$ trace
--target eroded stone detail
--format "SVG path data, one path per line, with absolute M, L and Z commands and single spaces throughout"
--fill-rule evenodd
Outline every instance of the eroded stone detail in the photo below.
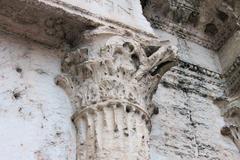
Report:
M 221 79 L 221 74 L 210 70 L 206 68 L 200 67 L 200 66 L 189 63 L 188 62 L 180 61 L 179 66 L 182 68 L 187 69 L 189 70 L 197 73 L 200 74 L 210 77 L 211 77 L 215 79 L 219 79 L 217 80 Z
M 230 67 L 224 75 L 224 77 L 226 80 L 227 94 L 229 95 L 233 95 L 237 93 L 239 91 L 240 87 L 240 56 L 238 56 Z
M 237 30 L 238 26 L 238 19 L 231 6 L 222 0 L 211 1 L 189 0 L 150 0 L 146 2 L 144 11 L 146 16 L 152 24 L 153 27 L 159 29 L 169 32 L 174 35 L 184 38 L 199 44 L 207 48 L 217 50 L 222 47 L 222 46 L 226 41 Z
M 232 139 L 235 144 L 239 150 L 240 152 L 240 142 L 239 137 L 240 135 L 239 128 L 240 130 L 239 126 L 233 125 L 228 125 L 224 126 L 221 130 L 221 134 L 224 136 L 227 136 Z
M 162 46 L 156 49 L 149 50 L 146 52 L 139 42 L 134 41 L 132 38 L 117 36 L 113 36 L 107 40 L 106 44 L 92 57 L 88 52 L 88 48 L 80 48 L 75 51 L 67 53 L 64 58 L 62 64 L 62 68 L 63 74 L 56 77 L 56 83 L 66 90 L 72 102 L 76 109 L 76 113 L 72 116 L 77 129 L 78 160 L 94 159 L 99 160 L 119 159 L 140 160 L 149 160 L 149 132 L 151 128 L 151 123 L 150 118 L 153 113 L 157 113 L 152 102 L 152 97 L 156 90 L 159 82 L 164 73 L 177 63 L 176 47 L 168 47 Z
M 168 88 L 174 88 L 174 89 L 179 91 L 180 90 L 187 94 L 194 94 L 199 95 L 206 98 L 206 97 L 215 99 L 216 98 L 223 95 L 224 91 L 223 90 L 225 86 L 222 82 L 222 76 L 221 74 L 193 64 L 180 60 L 178 66 L 173 68 L 162 78 L 160 83 L 165 87 Z
M 66 12 L 58 8 L 48 5 L 41 1 L 31 0 L 11 0 L 13 1 L 2 0 L 0 3 L 0 29 L 1 31 L 13 33 L 21 36 L 26 37 L 38 42 L 54 47 L 61 47 L 66 44 L 71 46 L 69 47 L 74 47 L 75 43 L 78 39 L 81 34 L 79 34 L 87 29 L 91 29 L 96 27 L 100 25 L 97 21 L 93 21 L 83 16 L 73 16 L 70 12 Z
M 231 138 L 239 150 L 240 152 L 240 99 L 239 94 L 238 94 L 231 98 L 221 100 L 219 104 L 220 104 L 226 124 L 221 130 L 221 134 L 224 136 L 227 136 Z

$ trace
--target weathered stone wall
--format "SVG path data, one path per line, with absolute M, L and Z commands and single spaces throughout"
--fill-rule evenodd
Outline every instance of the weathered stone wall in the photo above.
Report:
M 219 57 L 221 64 L 223 72 L 223 76 L 225 80 L 226 83 L 225 84 L 226 95 L 229 96 L 235 96 L 236 93 L 239 92 L 240 86 L 240 51 L 239 53 L 240 45 L 239 47 L 240 41 L 240 31 L 236 31 L 235 33 L 222 48 L 219 53 Z
M 0 43 L 1 53 L 1 97 L 0 101 L 1 111 L 0 123 L 1 137 L 1 148 L 0 155 L 5 159 L 13 160 L 18 159 L 23 160 L 27 159 L 31 160 L 54 159 L 63 160 L 70 159 L 75 159 L 75 130 L 70 120 L 73 110 L 63 90 L 56 86 L 54 82 L 54 77 L 60 73 L 60 60 L 58 51 L 41 46 L 37 44 L 1 33 Z M 222 93 L 221 86 L 218 79 L 191 70 L 182 63 L 182 67 L 176 67 L 164 77 L 154 98 L 154 102 L 159 108 L 159 114 L 153 117 L 153 125 L 150 142 L 151 146 L 151 160 L 166 159 L 166 160 L 177 159 L 189 159 L 206 160 L 210 159 L 229 160 L 237 160 L 239 156 L 238 150 L 229 138 L 221 136 L 220 130 L 224 123 L 223 119 L 217 106 L 213 104 L 211 97 L 217 96 Z
M 235 33 L 227 42 L 220 51 L 219 54 L 219 58 L 223 69 L 223 73 L 227 72 L 233 64 L 237 57 L 240 56 L 240 51 L 239 53 L 240 47 L 240 31 L 239 31 Z
M 220 133 L 221 128 L 225 123 L 223 117 L 221 116 L 219 108 L 213 103 L 212 99 L 201 93 L 204 89 L 204 93 L 210 93 L 211 90 L 216 93 L 220 91 L 216 85 L 210 84 L 202 79 L 203 75 L 197 74 L 187 69 L 177 68 L 185 73 L 186 75 L 173 73 L 171 72 L 164 76 L 165 80 L 159 85 L 159 89 L 155 95 L 154 100 L 159 109 L 159 115 L 153 116 L 153 127 L 150 139 L 151 149 L 151 159 L 156 160 L 161 159 L 166 160 L 170 160 L 174 159 L 179 160 L 194 160 L 192 159 L 201 160 L 235 160 L 239 159 L 239 153 L 236 147 L 230 138 L 223 137 Z M 173 86 L 166 83 L 166 82 L 170 82 Z
M 56 50 L 50 49 L 38 44 L 1 33 L 0 36 L 0 142 L 0 159 L 5 160 L 75 160 L 75 130 L 71 122 L 72 108 L 64 91 L 55 85 L 54 80 L 55 76 L 60 73 L 60 59 Z
M 224 95 L 224 87 L 220 77 L 221 69 L 217 53 L 185 40 L 166 33 L 159 30 L 155 30 L 158 36 L 170 39 L 170 43 L 178 46 L 180 59 L 182 61 L 179 66 L 174 68 L 164 76 L 154 97 L 154 101 L 159 108 L 159 115 L 153 117 L 153 128 L 150 139 L 151 149 L 151 159 L 157 159 L 170 160 L 174 159 L 179 160 L 193 159 L 200 160 L 235 160 L 239 159 L 239 151 L 230 138 L 222 136 L 220 132 L 225 123 L 218 106 L 214 104 L 213 100 Z
M 1 33 L 0 38 L 0 133 L 0 159 L 15 160 L 76 160 L 76 129 L 71 121 L 71 117 L 74 111 L 68 97 L 61 88 L 54 83 L 54 78 L 61 73 L 60 68 L 60 57 L 61 53 L 57 50 L 23 39 Z M 155 30 L 156 35 L 163 41 L 168 41 L 179 48 L 180 65 L 174 68 L 164 76 L 154 97 L 155 104 L 159 109 L 159 114 L 152 117 L 152 131 L 150 139 L 151 160 L 238 160 L 240 156 L 237 148 L 231 139 L 220 134 L 221 129 L 225 122 L 218 107 L 213 103 L 214 99 L 222 96 L 224 91 L 219 73 L 223 73 L 216 51 L 209 50 L 192 42 L 184 41 L 184 36 L 180 38 L 159 30 Z M 45 17 L 51 9 L 53 17 L 65 16 L 70 12 L 71 24 L 68 17 L 64 17 L 68 27 L 64 34 L 69 33 L 78 35 L 90 27 L 87 21 L 80 19 L 76 22 L 74 18 L 79 17 L 93 21 L 102 25 L 108 25 L 135 28 L 152 34 L 152 30 L 142 14 L 140 1 L 111 1 L 83 0 L 79 1 L 51 0 L 40 0 L 50 6 L 44 13 L 40 14 L 45 5 L 35 10 L 39 17 L 45 18 L 36 23 L 41 30 L 31 35 L 30 32 L 34 25 L 23 23 L 18 27 L 19 20 L 26 18 L 31 21 L 34 15 L 29 15 L 28 12 L 33 2 L 39 2 L 32 0 L 22 1 L 21 6 L 16 4 L 20 1 L 16 0 L 11 3 L 3 1 L 3 13 L 1 18 L 5 20 L 1 25 L 1 30 L 8 28 L 10 23 L 13 30 L 6 31 L 18 33 L 19 29 L 27 36 L 39 41 L 38 36 L 46 31 L 42 25 L 59 28 L 59 24 L 48 24 Z M 103 39 L 99 39 L 90 44 L 93 49 L 89 52 L 94 55 Z M 223 62 L 227 61 L 226 65 L 232 63 L 225 51 L 220 56 Z M 233 45 L 235 51 L 228 54 L 237 54 L 238 46 L 230 39 L 226 47 L 228 52 L 228 44 Z M 55 40 L 48 37 L 41 43 L 55 42 Z M 19 11 L 14 9 L 25 5 L 25 1 L 29 6 Z M 55 9 L 62 8 L 61 13 L 64 9 L 64 14 L 59 14 Z M 58 18 L 49 17 L 50 20 L 57 21 Z M 11 23 L 11 19 L 15 20 L 18 25 Z M 81 28 L 77 33 L 74 28 Z M 208 46 L 207 42 L 201 45 Z M 74 30 L 70 27 L 73 23 Z M 8 3 L 11 7 L 5 7 Z M 79 39 L 73 41 L 79 43 Z
M 187 40 L 183 38 L 180 38 L 171 34 L 158 29 L 154 29 L 154 31 L 157 37 L 159 37 L 159 39 L 163 41 L 165 40 L 169 43 L 173 45 L 178 47 L 180 59 L 189 63 L 194 64 L 212 71 L 217 73 L 221 73 L 221 65 L 219 61 L 219 58 L 216 51 L 211 50 L 192 42 Z

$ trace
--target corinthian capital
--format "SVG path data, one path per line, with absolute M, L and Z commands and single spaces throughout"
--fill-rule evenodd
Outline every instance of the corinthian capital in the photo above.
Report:
M 81 148 L 78 152 L 78 160 L 87 159 L 97 159 L 101 160 L 116 156 L 116 158 L 133 160 L 138 159 L 149 160 L 148 145 L 148 134 L 151 127 L 150 117 L 154 109 L 152 102 L 152 96 L 156 90 L 160 79 L 170 68 L 177 64 L 177 48 L 170 46 L 149 47 L 131 38 L 122 36 L 112 36 L 109 38 L 105 38 L 105 42 L 99 49 L 95 49 L 83 47 L 71 52 L 66 53 L 62 61 L 62 70 L 63 74 L 57 77 L 55 82 L 65 89 L 76 109 L 73 119 L 78 131 L 78 147 Z M 118 148 L 120 153 L 111 153 L 107 151 Z M 118 144 L 118 140 L 126 141 L 129 145 Z M 132 145 L 132 151 L 129 152 L 127 146 Z M 111 144 L 106 143 L 107 138 Z M 102 137 L 103 134 L 108 137 Z M 130 139 L 135 139 L 135 142 Z
M 70 96 L 78 100 L 77 108 L 83 108 L 89 105 L 94 104 L 100 101 L 111 99 L 126 100 L 144 107 L 149 105 L 151 100 L 152 95 L 156 89 L 159 81 L 166 71 L 167 71 L 177 63 L 177 48 L 170 46 L 159 47 L 159 49 L 147 56 L 141 44 L 129 38 L 117 36 L 113 36 L 107 40 L 104 46 L 101 47 L 98 53 L 95 53 L 94 57 L 90 57 L 87 48 L 80 48 L 72 52 L 66 53 L 66 54 L 62 62 L 62 70 L 64 74 L 61 75 L 56 78 L 58 84 L 65 89 Z

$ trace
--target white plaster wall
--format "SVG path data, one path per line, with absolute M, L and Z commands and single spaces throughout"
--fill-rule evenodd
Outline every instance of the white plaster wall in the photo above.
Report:
M 58 58 L 57 51 L 51 50 L 39 45 L 21 39 L 17 39 L 5 34 L 0 33 L 0 143 L 0 160 L 75 160 L 75 135 L 73 126 L 71 121 L 72 109 L 67 97 L 62 89 L 55 85 L 54 78 L 60 71 L 60 59 Z M 22 72 L 18 69 L 18 73 L 15 68 L 20 68 Z

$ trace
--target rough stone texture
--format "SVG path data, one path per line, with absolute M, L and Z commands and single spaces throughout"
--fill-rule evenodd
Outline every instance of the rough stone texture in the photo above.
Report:
M 164 73 L 168 71 L 172 66 L 176 65 L 177 57 L 177 51 L 175 47 L 167 46 L 154 46 L 155 49 L 150 51 L 141 46 L 140 42 L 134 41 L 131 37 L 115 36 L 109 37 L 97 31 L 90 31 L 88 35 L 92 33 L 99 34 L 97 38 L 106 39 L 105 43 L 97 52 L 93 53 L 88 52 L 89 48 L 80 48 L 65 55 L 62 64 L 62 68 L 63 74 L 56 77 L 56 83 L 65 89 L 71 99 L 72 103 L 76 110 L 73 116 L 73 120 L 77 129 L 77 160 L 83 160 L 87 159 L 92 160 L 126 159 L 129 160 L 149 160 L 149 133 L 151 130 L 151 116 L 156 110 L 152 104 L 152 97 L 156 90 L 159 82 Z M 147 48 L 150 46 L 144 46 Z
M 207 0 L 203 1 L 177 0 L 141 0 L 144 11 L 154 30 L 152 30 L 143 15 L 139 1 L 112 1 L 113 7 L 109 8 L 110 0 L 81 0 L 77 1 L 55 0 L 0 0 L 0 107 L 0 159 L 15 160 L 53 160 L 100 159 L 134 159 L 141 155 L 140 159 L 149 159 L 149 147 L 146 143 L 150 143 L 150 160 L 239 160 L 239 73 L 238 32 L 234 33 L 238 27 L 240 2 L 233 0 Z M 93 73 L 90 66 L 86 64 L 78 66 L 80 61 L 90 59 L 94 62 L 105 57 L 98 53 L 112 53 L 116 59 L 115 65 L 133 69 L 137 66 L 147 66 L 147 73 L 155 75 L 157 69 L 164 66 L 150 63 L 154 61 L 159 62 L 166 45 L 176 45 L 179 51 L 180 64 L 173 68 L 163 76 L 152 103 L 151 98 L 156 88 L 156 82 L 148 94 L 143 91 L 146 86 L 155 81 L 148 81 L 143 77 L 145 85 L 139 87 L 139 83 L 131 73 L 124 76 L 116 74 L 110 75 L 111 70 L 107 70 L 107 75 L 103 74 L 106 69 L 94 65 L 95 75 L 116 81 L 111 83 L 105 82 L 104 94 L 114 96 L 106 102 L 104 98 L 94 97 L 92 93 L 84 92 L 92 89 L 100 93 L 100 83 L 94 83 L 90 80 Z M 71 90 L 66 89 L 68 95 L 54 83 L 54 78 L 63 72 L 72 75 L 83 75 L 83 77 L 74 77 L 72 85 L 79 88 L 80 97 L 85 97 L 82 102 L 69 94 Z M 143 59 L 150 59 L 149 63 L 139 63 L 137 56 L 143 51 L 148 54 Z M 107 44 L 124 55 L 106 51 L 106 44 Z M 60 71 L 63 54 L 56 48 L 68 53 Z M 128 55 L 133 48 L 141 48 L 137 54 Z M 117 41 L 108 38 L 114 35 L 120 36 Z M 151 59 L 151 54 L 156 51 L 158 56 Z M 92 88 L 83 87 L 88 81 Z M 147 129 L 151 126 L 152 130 L 150 137 Z M 218 52 L 229 37 L 230 39 L 222 49 Z M 86 82 L 76 83 L 86 77 Z M 94 76 L 94 81 L 98 82 L 98 76 Z M 122 97 L 121 101 L 116 101 L 116 97 Z M 63 75 L 63 81 L 58 81 L 59 86 L 65 80 Z M 130 93 L 124 95 L 122 89 Z M 104 152 L 99 151 L 100 147 L 104 148 Z M 101 100 L 95 103 L 92 99 Z M 112 64 L 104 63 L 105 67 Z M 41 44 L 33 43 L 32 41 L 40 42 Z M 147 95 L 147 101 L 142 95 Z M 151 115 L 151 125 L 148 120 Z M 70 57 L 70 64 L 66 61 Z M 11 36 L 3 33 L 11 33 Z M 111 29 L 106 31 L 102 28 Z
M 159 115 L 153 117 L 153 124 L 154 126 L 150 138 L 151 158 L 168 160 L 175 159 L 189 159 L 204 160 L 213 159 L 226 160 L 238 159 L 239 155 L 238 150 L 231 139 L 226 136 L 222 136 L 220 133 L 223 126 L 229 124 L 227 119 L 223 119 L 224 115 L 220 113 L 219 106 L 213 100 L 224 95 L 225 86 L 222 82 L 221 75 L 221 67 L 216 52 L 211 51 L 183 39 L 172 36 L 161 31 L 155 30 L 158 36 L 170 39 L 171 44 L 178 46 L 179 50 L 179 54 L 181 61 L 179 66 L 174 68 L 163 77 L 158 90 L 154 97 L 154 101 L 159 108 Z M 169 101 L 169 97 L 174 97 L 173 101 Z
M 144 13 L 151 23 L 154 28 L 158 28 L 164 30 L 173 34 L 180 37 L 185 38 L 189 40 L 211 49 L 216 50 L 220 49 L 227 39 L 239 28 L 237 23 L 238 21 L 238 17 L 233 11 L 233 6 L 230 5 L 223 0 L 214 0 L 216 1 L 207 0 L 203 1 L 199 0 L 148 0 L 144 9 Z
M 228 69 L 231 68 L 232 65 L 235 59 L 239 56 L 239 52 L 240 46 L 239 47 L 240 41 L 240 31 L 239 31 L 235 33 L 227 42 L 222 48 L 219 53 L 219 54 L 221 65 L 223 69 L 223 73 L 227 72 Z
M 202 46 L 192 42 L 184 38 L 179 37 L 175 36 L 163 31 L 158 29 L 154 29 L 155 35 L 159 37 L 162 41 L 167 40 L 168 40 L 171 45 L 177 46 L 179 53 L 179 57 L 182 61 L 187 62 L 214 72 L 221 74 L 222 72 L 221 63 L 220 65 L 219 59 L 218 52 L 208 49 Z
M 56 55 L 57 51 L 43 47 L 40 45 L 1 33 L 1 88 L 1 98 L 0 102 L 1 110 L 0 124 L 1 132 L 1 150 L 0 152 L 1 158 L 11 160 L 19 159 L 40 160 L 44 159 L 57 160 L 75 160 L 75 138 L 74 127 L 70 121 L 73 111 L 67 97 L 61 89 L 54 84 L 54 77 L 60 73 L 60 58 Z M 199 73 L 191 67 L 186 65 L 181 68 L 176 67 L 164 77 L 159 88 L 154 97 L 155 105 L 159 107 L 159 115 L 153 116 L 152 123 L 152 132 L 150 138 L 150 148 L 152 160 L 192 159 L 201 160 L 217 159 L 222 160 L 239 160 L 239 154 L 237 149 L 231 139 L 220 135 L 220 130 L 224 123 L 217 106 L 204 96 L 199 91 L 219 94 L 220 91 L 212 89 L 215 85 L 211 85 L 207 82 L 203 83 L 203 76 L 206 81 L 210 80 L 218 84 L 216 79 L 211 79 L 207 76 Z M 193 77 L 186 81 L 189 74 Z M 167 82 L 174 84 L 169 86 Z M 211 89 L 210 91 L 206 91 L 206 89 Z M 191 81 L 192 85 L 188 85 Z M 192 91 L 187 93 L 185 91 Z M 177 87 L 183 87 L 182 89 Z
M 222 129 L 227 128 L 230 132 L 227 134 L 222 134 L 225 136 L 229 136 L 233 141 L 235 143 L 239 150 L 240 152 L 240 138 L 239 140 L 240 132 L 240 126 L 239 122 L 240 112 L 240 101 L 239 94 L 235 99 L 231 100 L 228 104 L 226 109 L 225 107 L 225 114 L 224 112 L 225 120 L 227 123 L 227 125 Z
M 93 28 L 100 25 L 99 21 L 93 21 L 83 16 L 76 17 L 73 13 L 67 12 L 63 9 L 48 5 L 42 2 L 35 0 L 16 0 L 8 1 L 2 0 L 0 3 L 0 17 L 1 21 L 0 26 L 0 30 L 7 32 L 13 33 L 19 35 L 23 37 L 27 37 L 33 40 L 50 46 L 59 47 L 64 45 L 68 45 L 72 47 L 76 45 L 76 41 L 79 41 L 80 37 L 80 33 L 88 28 Z
M 222 117 L 218 106 L 213 103 L 212 98 L 208 98 L 209 94 L 216 93 L 216 94 L 210 96 L 217 96 L 221 90 L 217 84 L 210 84 L 206 80 L 203 75 L 194 73 L 188 69 L 179 68 L 175 68 L 164 76 L 157 92 L 154 97 L 154 102 L 159 108 L 159 115 L 153 116 L 153 129 L 150 138 L 151 158 L 154 160 L 160 159 L 167 160 L 177 159 L 175 160 L 184 160 L 188 159 L 195 160 L 235 160 L 239 159 L 239 153 L 231 139 L 220 135 L 220 130 L 225 123 Z M 174 69 L 182 71 L 178 73 Z M 170 96 L 173 100 L 169 101 Z M 214 79 L 210 78 L 210 80 L 215 81 Z
M 85 30 L 94 28 L 100 26 L 108 26 L 137 32 L 139 36 L 142 34 L 152 36 L 153 31 L 149 23 L 142 14 L 140 3 L 139 0 L 131 6 L 132 2 L 124 0 L 114 2 L 110 0 L 95 1 L 95 0 L 78 0 L 80 1 L 72 0 L 71 1 L 57 0 L 0 0 L 0 31 L 8 32 L 23 36 L 47 45 L 57 47 L 67 46 L 76 47 L 81 39 L 81 33 Z M 130 10 L 131 14 L 123 13 Z M 109 9 L 109 4 L 113 6 Z M 86 3 L 82 2 L 86 1 Z
M 220 52 L 219 55 L 223 70 L 223 75 L 226 81 L 226 94 L 229 96 L 231 96 L 235 94 L 239 91 L 240 87 L 240 55 L 239 51 L 240 37 L 240 32 L 238 31 L 233 35 L 223 47 Z
M 221 130 L 221 134 L 226 137 L 228 137 L 232 140 L 239 150 L 240 152 L 240 142 L 239 138 L 240 134 L 240 126 L 239 122 L 240 112 L 240 97 L 239 90 L 237 93 L 233 94 L 232 94 L 226 98 L 221 98 L 216 100 L 215 103 L 220 107 L 222 115 L 224 118 L 226 123 L 225 124 L 222 128 Z
M 60 58 L 58 58 L 57 51 L 53 49 L 49 49 L 40 45 L 1 33 L 0 36 L 0 115 L 0 160 L 7 160 L 75 160 L 75 131 L 71 121 L 73 110 L 67 97 L 61 89 L 54 84 L 54 77 L 60 73 Z
M 105 19 L 104 18 L 108 21 L 112 21 L 119 24 L 123 24 L 129 26 L 133 28 L 140 29 L 141 31 L 145 31 L 149 33 L 153 33 L 153 31 L 151 27 L 150 28 L 150 24 L 143 15 L 142 12 L 142 8 L 140 4 L 140 1 L 120 0 L 116 1 L 112 0 L 77 0 L 79 1 L 73 0 L 39 0 L 49 5 L 55 6 L 67 9 L 70 9 L 74 11 L 82 10 L 86 10 L 90 16 L 92 14 L 97 17 L 101 17 L 101 19 Z

